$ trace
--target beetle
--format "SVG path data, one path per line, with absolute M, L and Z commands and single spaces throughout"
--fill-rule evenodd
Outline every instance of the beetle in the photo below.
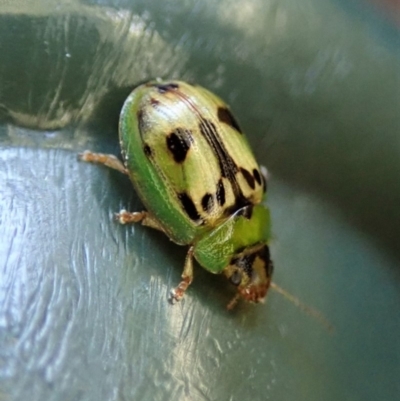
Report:
M 169 81 L 155 80 L 136 87 L 125 101 L 119 118 L 119 134 L 122 162 L 116 156 L 86 151 L 79 156 L 81 160 L 105 165 L 128 175 L 146 210 L 137 212 L 120 211 L 116 216 L 121 224 L 138 223 L 163 232 L 176 244 L 188 246 L 181 282 L 171 292 L 171 301 L 180 301 L 193 279 L 193 258 L 205 269 L 214 274 L 224 274 L 237 289 L 236 295 L 228 305 L 231 310 L 240 298 L 255 303 L 263 301 L 271 284 L 273 269 L 268 243 L 271 237 L 270 211 L 264 202 L 266 198 L 266 177 L 256 160 L 245 136 L 226 103 L 205 88 L 180 81 Z

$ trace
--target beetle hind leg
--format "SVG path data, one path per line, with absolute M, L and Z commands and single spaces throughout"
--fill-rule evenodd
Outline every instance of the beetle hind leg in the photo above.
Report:
M 124 174 L 128 174 L 127 170 L 123 164 L 116 156 L 109 154 L 95 153 L 85 150 L 84 152 L 78 155 L 79 160 L 98 164 L 102 164 L 106 166 L 116 170 Z
M 185 261 L 184 268 L 182 275 L 182 279 L 176 288 L 172 289 L 170 295 L 170 300 L 172 303 L 180 301 L 184 297 L 185 292 L 193 281 L 193 246 L 191 246 L 188 251 Z

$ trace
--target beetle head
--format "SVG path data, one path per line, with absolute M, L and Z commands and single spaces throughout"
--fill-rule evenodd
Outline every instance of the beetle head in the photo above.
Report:
M 233 285 L 237 286 L 238 292 L 236 296 L 228 305 L 228 309 L 232 309 L 235 305 L 240 297 L 247 301 L 255 303 L 262 302 L 266 295 L 271 282 L 273 267 L 270 257 L 270 253 L 267 244 L 259 244 L 248 248 L 233 256 L 229 265 L 225 268 L 224 273 Z

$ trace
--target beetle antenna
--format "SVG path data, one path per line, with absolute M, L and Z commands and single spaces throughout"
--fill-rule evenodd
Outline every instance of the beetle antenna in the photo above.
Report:
M 302 302 L 296 297 L 291 294 L 287 291 L 272 281 L 269 286 L 294 304 L 305 313 L 319 321 L 329 332 L 333 333 L 336 329 L 334 327 L 321 312 L 307 305 Z
M 228 302 L 227 309 L 230 310 L 234 309 L 234 308 L 238 302 L 240 298 L 240 294 L 238 292 L 229 303 Z

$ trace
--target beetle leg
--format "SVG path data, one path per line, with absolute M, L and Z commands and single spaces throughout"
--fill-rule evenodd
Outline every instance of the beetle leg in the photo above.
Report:
M 147 212 L 144 211 L 140 212 L 129 212 L 124 209 L 123 208 L 120 212 L 115 214 L 116 221 L 117 220 L 118 220 L 120 224 L 128 224 L 140 222 L 144 225 L 144 221 L 146 218 Z
M 161 231 L 165 233 L 164 229 L 154 217 L 149 213 L 145 211 L 137 212 L 129 212 L 123 209 L 118 213 L 114 214 L 116 219 L 121 224 L 131 224 L 140 222 L 144 226 L 150 227 L 157 230 Z
M 84 152 L 78 155 L 79 159 L 86 162 L 101 164 L 116 170 L 124 174 L 128 174 L 127 170 L 124 166 L 122 162 L 115 156 L 110 154 L 95 153 L 85 150 Z
M 176 301 L 180 301 L 184 295 L 185 292 L 193 280 L 193 246 L 191 246 L 188 251 L 185 261 L 184 268 L 182 275 L 182 280 L 177 287 L 172 290 L 171 289 L 170 300 L 173 304 Z

